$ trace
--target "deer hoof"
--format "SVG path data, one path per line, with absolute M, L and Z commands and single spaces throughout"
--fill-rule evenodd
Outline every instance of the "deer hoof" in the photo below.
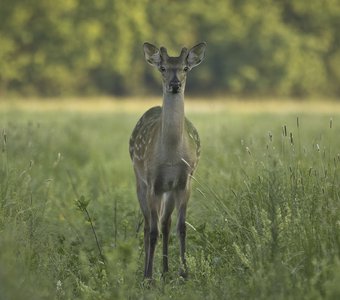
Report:
M 179 272 L 179 276 L 186 280 L 188 279 L 188 270 L 180 268 Z
M 149 289 L 155 286 L 156 284 L 154 279 L 153 278 L 149 278 L 145 277 L 142 284 L 143 288 L 148 289 Z

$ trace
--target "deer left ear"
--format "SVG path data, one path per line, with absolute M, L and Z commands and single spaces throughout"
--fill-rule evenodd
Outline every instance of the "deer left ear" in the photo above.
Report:
M 206 43 L 204 42 L 201 43 L 191 48 L 187 56 L 187 62 L 189 67 L 192 68 L 200 64 L 203 60 L 205 56 Z

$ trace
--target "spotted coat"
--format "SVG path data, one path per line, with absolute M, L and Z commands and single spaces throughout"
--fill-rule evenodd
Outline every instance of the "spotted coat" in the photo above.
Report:
M 152 141 L 156 127 L 160 126 L 162 109 L 160 106 L 155 106 L 150 109 L 144 113 L 137 123 L 134 129 L 130 138 L 129 145 L 129 151 L 131 159 L 143 160 L 147 151 L 149 145 Z M 197 131 L 193 124 L 185 117 L 185 130 L 191 139 L 194 143 L 196 147 L 196 154 L 198 160 L 200 156 L 200 139 Z

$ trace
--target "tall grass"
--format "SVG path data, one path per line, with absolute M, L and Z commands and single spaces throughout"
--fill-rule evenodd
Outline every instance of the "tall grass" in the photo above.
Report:
M 242 281 L 243 288 L 235 291 L 231 298 L 253 295 L 252 297 L 264 299 L 273 298 L 277 299 L 325 297 L 330 293 L 339 293 L 339 290 L 328 291 L 328 286 L 336 283 L 332 277 L 339 271 L 340 228 L 339 223 L 339 168 L 340 160 L 334 128 L 327 128 L 327 122 L 318 124 L 313 128 L 300 128 L 300 123 L 298 118 L 296 127 L 284 125 L 280 134 L 278 123 L 274 134 L 271 130 L 267 136 L 259 140 L 259 136 L 251 134 L 248 138 L 242 139 L 238 151 L 244 151 L 235 156 L 231 163 L 230 170 L 235 174 L 222 173 L 216 180 L 214 192 L 208 188 L 204 194 L 207 201 L 205 209 L 215 208 L 215 224 L 205 225 L 204 232 L 210 243 L 212 238 L 217 238 L 211 249 L 211 255 L 218 254 L 215 260 L 222 263 L 214 267 L 215 273 L 219 266 L 223 274 L 226 270 L 226 261 L 230 268 L 228 273 L 233 274 Z M 216 190 L 222 190 L 216 186 L 223 186 L 223 182 L 232 182 L 219 195 Z M 232 284 L 228 291 L 233 290 L 235 280 L 231 280 Z M 209 253 L 209 248 L 203 251 Z M 235 183 L 232 177 L 237 178 Z M 311 126 L 308 121 L 307 126 Z
M 142 281 L 143 251 L 141 216 L 135 194 L 135 185 L 127 149 L 129 135 L 138 117 L 135 113 L 100 112 L 96 113 L 83 112 L 79 113 L 25 112 L 19 110 L 0 113 L 1 144 L 0 185 L 0 299 L 194 299 L 335 299 L 340 296 L 339 280 L 340 268 L 340 206 L 339 191 L 340 139 L 339 115 L 303 114 L 264 114 L 192 113 L 190 117 L 200 132 L 203 149 L 198 171 L 193 179 L 194 187 L 188 213 L 188 260 L 190 275 L 188 282 L 177 276 L 179 264 L 178 242 L 174 229 L 170 241 L 170 277 L 165 281 L 161 280 L 160 269 L 161 252 L 158 244 L 155 268 L 156 285 L 151 288 L 145 288 Z

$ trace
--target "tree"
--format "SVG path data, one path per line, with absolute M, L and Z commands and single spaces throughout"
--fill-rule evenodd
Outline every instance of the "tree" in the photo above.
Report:
M 57 2 L 49 0 L 1 0 L 0 8 L 0 93 L 15 92 L 24 95 L 41 95 L 90 94 L 97 93 L 123 95 L 145 92 L 158 84 L 158 78 L 153 70 L 147 67 L 143 59 L 142 46 L 144 41 L 166 46 L 173 56 L 184 46 L 190 47 L 201 41 L 206 41 L 208 45 L 206 61 L 198 72 L 193 72 L 188 83 L 191 91 L 202 93 L 228 93 L 242 95 L 307 96 L 316 94 L 329 95 L 340 95 L 340 72 L 338 67 L 340 63 L 340 2 L 335 0 L 312 1 L 268 0 L 251 1 L 235 0 L 161 0 L 157 1 L 145 0 L 136 1 L 128 0 L 61 0 Z

